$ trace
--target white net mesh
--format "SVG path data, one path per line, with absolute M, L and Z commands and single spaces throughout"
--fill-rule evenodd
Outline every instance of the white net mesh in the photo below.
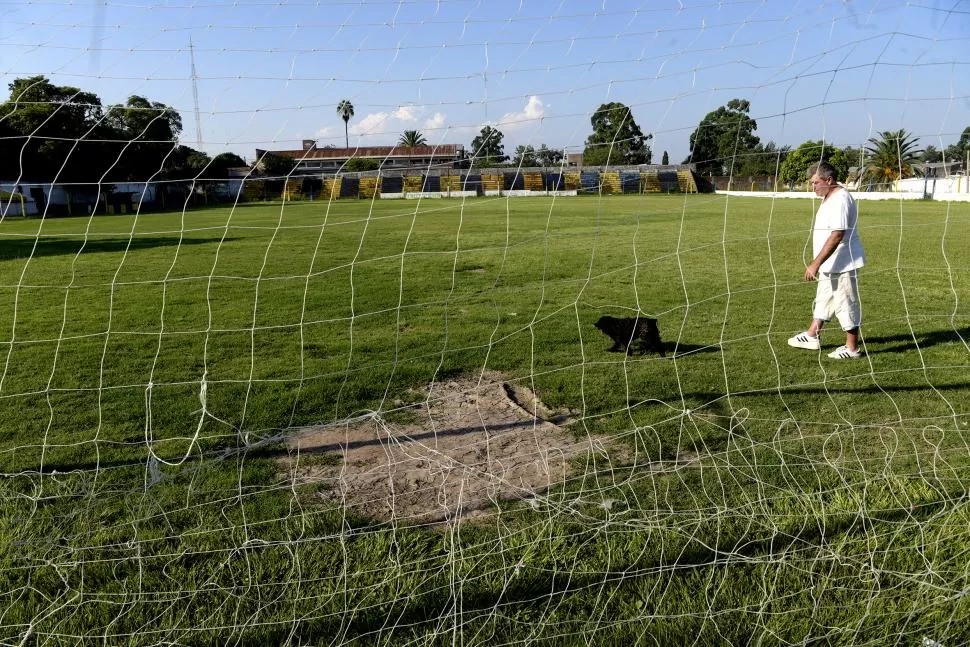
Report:
M 0 111 L 0 638 L 3 644 L 701 644 L 965 644 L 970 641 L 967 554 L 970 239 L 968 6 L 905 3 L 531 3 L 452 0 L 383 2 L 1 2 L 0 77 L 10 91 Z M 786 344 L 810 318 L 813 287 L 803 281 L 817 201 L 808 198 L 804 169 L 824 156 L 835 165 L 857 197 L 868 263 L 861 273 L 863 358 L 844 362 L 825 357 L 843 339 L 834 322 L 823 330 L 821 353 Z

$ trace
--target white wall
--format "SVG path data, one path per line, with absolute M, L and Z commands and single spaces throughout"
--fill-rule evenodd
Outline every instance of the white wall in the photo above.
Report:
M 923 200 L 923 193 L 921 188 L 919 192 L 873 192 L 851 191 L 852 195 L 857 201 L 866 200 Z M 717 191 L 716 194 L 744 197 L 795 198 L 816 198 L 814 192 L 763 192 L 741 191 Z M 970 202 L 970 193 L 940 192 L 938 183 L 937 191 L 930 197 L 935 201 L 949 201 Z
M 14 194 L 12 198 L 0 198 L 0 217 L 23 216 L 22 209 L 29 215 L 33 215 L 37 213 L 36 206 L 29 195 Z M 0 191 L 6 193 L 13 194 L 16 185 L 12 184 L 0 183 Z
M 0 190 L 9 193 L 13 193 L 15 187 L 19 187 L 24 200 L 24 205 L 27 215 L 36 215 L 40 212 L 30 193 L 31 188 L 39 188 L 43 189 L 47 203 L 53 205 L 66 205 L 70 202 L 64 186 L 47 183 L 34 184 L 22 183 L 0 183 Z M 89 185 L 92 190 L 98 189 L 102 192 L 113 187 L 115 191 L 132 193 L 132 204 L 136 209 L 139 202 L 155 202 L 157 184 L 150 182 L 146 188 L 146 183 L 106 183 L 101 185 Z M 20 199 L 14 199 L 13 203 L 16 207 L 11 206 L 6 215 L 20 215 Z M 76 215 L 83 215 L 85 207 L 75 199 L 74 206 L 78 207 Z M 4 200 L 0 212 L 8 209 L 6 200 Z

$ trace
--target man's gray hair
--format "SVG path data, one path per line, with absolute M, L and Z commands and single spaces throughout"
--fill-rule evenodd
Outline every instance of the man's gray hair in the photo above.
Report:
M 831 179 L 837 181 L 838 179 L 838 171 L 828 162 L 824 160 L 810 166 L 807 171 L 807 178 L 810 179 L 815 175 L 824 180 Z

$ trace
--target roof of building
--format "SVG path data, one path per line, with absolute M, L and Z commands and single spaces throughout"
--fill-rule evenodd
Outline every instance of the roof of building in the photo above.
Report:
M 266 151 L 274 155 L 302 160 L 323 159 L 344 159 L 352 157 L 373 158 L 428 156 L 443 157 L 453 157 L 465 149 L 462 145 L 454 144 L 444 144 L 435 146 L 419 146 L 413 147 L 391 146 L 382 146 L 347 148 L 316 148 L 308 150 L 288 150 Z

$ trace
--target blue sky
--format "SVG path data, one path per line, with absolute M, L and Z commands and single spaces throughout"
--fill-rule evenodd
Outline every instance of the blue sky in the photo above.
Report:
M 665 149 L 675 163 L 689 154 L 689 135 L 706 113 L 736 97 L 748 99 L 762 140 L 795 146 L 810 138 L 856 147 L 880 131 L 905 128 L 939 149 L 951 144 L 970 123 L 970 1 L 878 1 L 555 0 L 550 2 L 529 0 L 75 0 L 0 0 L 5 27 L 0 33 L 0 81 L 5 86 L 15 78 L 44 73 L 56 83 L 94 91 L 106 104 L 120 103 L 133 93 L 176 107 L 184 119 L 183 144 L 198 146 L 188 42 L 193 41 L 204 151 L 214 154 L 229 150 L 252 160 L 256 148 L 299 148 L 302 139 L 343 146 L 344 126 L 335 109 L 342 98 L 356 106 L 350 125 L 350 145 L 393 144 L 405 129 L 419 129 L 431 143 L 469 144 L 484 123 L 503 130 L 507 154 L 521 143 L 580 151 L 591 130 L 589 116 L 603 102 L 618 101 L 629 105 L 642 131 L 655 134 L 651 145 L 657 162 Z

